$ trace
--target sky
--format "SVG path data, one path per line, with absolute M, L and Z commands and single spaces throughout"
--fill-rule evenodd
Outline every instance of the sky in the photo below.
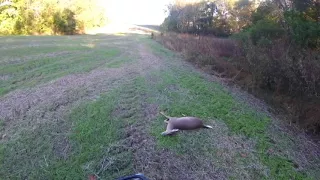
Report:
M 173 1 L 171 0 L 106 0 L 104 4 L 106 11 L 107 16 L 110 17 L 114 21 L 123 22 L 125 23 L 145 25 L 160 25 L 163 21 L 166 16 L 164 10 L 166 9 L 166 5 Z

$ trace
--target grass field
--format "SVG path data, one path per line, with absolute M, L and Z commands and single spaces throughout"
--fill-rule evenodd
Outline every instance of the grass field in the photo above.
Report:
M 180 56 L 162 47 L 147 36 L 135 34 L 120 34 L 116 35 L 50 36 L 0 37 L 0 163 L 0 179 L 88 179 L 90 175 L 100 179 L 114 179 L 121 176 L 141 172 L 151 179 L 315 179 L 320 176 L 320 167 L 319 148 L 308 140 L 301 134 L 295 134 L 281 124 L 272 116 L 246 102 L 258 100 L 240 91 L 235 92 L 183 61 Z M 198 116 L 214 128 L 187 132 L 183 131 L 172 137 L 163 137 L 159 134 L 166 129 L 162 118 L 159 114 L 161 110 L 172 116 Z

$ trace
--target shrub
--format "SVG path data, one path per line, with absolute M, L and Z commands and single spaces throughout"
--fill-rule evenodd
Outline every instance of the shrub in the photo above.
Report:
M 71 10 L 67 9 L 65 9 L 61 12 L 56 12 L 53 17 L 54 21 L 53 19 L 54 29 L 55 33 L 62 34 L 74 34 L 76 30 L 76 22 L 74 18 L 74 14 Z
M 320 48 L 320 23 L 314 20 L 306 18 L 303 13 L 295 11 L 288 11 L 284 13 L 284 14 L 286 22 L 288 23 L 289 33 L 291 37 L 295 42 L 296 43 L 303 47 L 316 48 Z
M 250 30 L 249 29 L 252 42 L 256 45 L 259 41 L 264 40 L 264 41 L 268 40 L 272 40 L 281 38 L 284 34 L 284 29 L 280 27 L 280 25 L 270 20 L 264 19 L 263 20 L 259 20 L 256 24 L 252 26 Z
M 61 34 L 68 34 L 83 33 L 86 28 L 100 27 L 105 25 L 107 21 L 105 14 L 105 9 L 94 0 L 88 1 L 75 1 L 73 0 L 68 3 L 57 3 L 53 1 L 40 1 L 21 0 L 17 1 L 10 1 L 10 3 L 0 7 L 0 34 L 54 34 L 52 33 Z

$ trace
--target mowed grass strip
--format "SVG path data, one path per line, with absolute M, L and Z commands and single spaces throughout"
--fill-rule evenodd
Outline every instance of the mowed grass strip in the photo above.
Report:
M 28 55 L 39 55 L 47 53 L 64 51 L 67 50 L 71 52 L 75 50 L 83 50 L 87 49 L 86 47 L 82 47 L 77 44 L 68 45 L 66 44 L 65 46 L 61 45 L 58 46 L 53 43 L 52 44 L 48 44 L 42 45 L 40 42 L 39 45 L 35 46 L 27 46 L 29 45 L 22 46 L 18 48 L 4 49 L 0 49 L 0 53 L 2 54 L 1 58 L 0 62 L 4 61 L 2 60 L 12 59 L 16 59 L 21 58 L 28 57 Z
M 39 124 L 31 124 L 29 129 L 20 126 L 22 133 L 7 141 L 4 138 L 0 145 L 0 179 L 86 179 L 89 174 L 96 174 L 103 178 L 110 179 L 132 173 L 132 165 L 131 152 L 119 142 L 119 136 L 123 135 L 123 130 L 118 128 L 123 122 L 117 117 L 113 117 L 111 113 L 119 100 L 119 89 L 117 89 L 93 102 L 87 103 L 73 109 L 71 115 L 64 118 L 66 119 L 55 119 L 45 122 L 39 121 Z M 77 41 L 83 41 L 83 44 L 76 44 L 80 42 L 73 42 L 76 46 L 65 46 L 64 51 L 76 51 L 78 52 L 55 57 L 53 56 L 15 63 L 5 63 L 6 66 L 0 66 L 0 96 L 5 94 L 15 89 L 21 89 L 49 81 L 70 74 L 87 72 L 99 67 L 103 68 L 107 71 L 106 65 L 116 60 L 116 67 L 120 67 L 126 63 L 128 58 L 123 53 L 117 46 L 108 46 L 113 41 L 118 40 L 118 37 L 100 36 L 83 36 Z M 24 43 L 30 40 L 36 39 L 37 43 L 50 43 L 50 39 L 64 43 L 70 37 L 47 37 L 43 38 L 35 37 L 11 37 L 10 42 L 14 43 L 18 45 L 17 52 L 22 48 L 27 53 L 28 46 L 22 47 L 17 41 Z M 0 136 L 4 135 L 2 132 L 2 121 L 0 118 Z M 48 53 L 55 53 L 55 50 L 48 47 Z M 37 50 L 30 51 L 31 55 L 39 54 Z
M 131 57 L 132 58 L 128 57 L 123 57 L 121 58 L 120 58 L 107 64 L 107 67 L 110 68 L 118 68 L 125 64 L 131 63 L 134 62 L 133 58 Z
M 5 94 L 13 90 L 25 87 L 35 86 L 36 85 L 42 83 L 70 74 L 76 73 L 87 72 L 102 65 L 110 62 L 116 57 L 122 53 L 118 48 L 114 47 L 103 46 L 95 47 L 85 47 L 81 45 L 76 46 L 56 47 L 44 47 L 39 48 L 27 47 L 24 49 L 19 49 L 15 51 L 16 54 L 23 53 L 25 57 L 27 54 L 31 55 L 41 52 L 40 50 L 45 49 L 45 52 L 51 53 L 57 50 L 56 48 L 59 50 L 69 51 L 81 50 L 81 52 L 67 54 L 63 56 L 52 56 L 48 57 L 40 58 L 33 60 L 24 61 L 20 63 L 8 64 L 2 65 L 0 68 L 0 96 Z M 0 61 L 1 63 L 1 56 Z
M 111 179 L 132 173 L 132 154 L 128 148 L 122 145 L 119 141 L 124 132 L 123 125 L 124 121 L 111 115 L 120 100 L 119 96 L 122 89 L 126 89 L 126 85 L 110 92 L 91 102 L 86 103 L 74 108 L 64 121 L 52 122 L 36 126 L 32 129 L 24 131 L 23 135 L 13 141 L 5 142 L 0 145 L 0 161 L 1 159 L 0 175 L 1 179 L 85 179 L 90 175 L 97 175 L 105 179 Z
M 313 179 L 306 174 L 306 170 L 298 172 L 292 160 L 287 157 L 268 153 L 270 149 L 276 149 L 270 139 L 267 133 L 267 129 L 270 124 L 270 119 L 263 114 L 255 111 L 243 103 L 237 101 L 220 85 L 216 83 L 210 82 L 204 79 L 196 72 L 185 69 L 180 67 L 181 63 L 170 63 L 176 61 L 173 53 L 155 42 L 144 41 L 149 44 L 155 54 L 166 59 L 171 65 L 171 70 L 156 73 L 153 75 L 160 78 L 159 82 L 152 91 L 157 92 L 163 95 L 150 100 L 161 103 L 161 109 L 166 110 L 169 115 L 174 116 L 182 116 L 182 114 L 189 116 L 197 116 L 203 119 L 209 124 L 215 121 L 221 121 L 227 124 L 233 134 L 243 135 L 250 139 L 253 139 L 256 143 L 255 149 L 255 154 L 264 165 L 268 168 L 266 174 L 258 173 L 258 178 L 269 179 Z M 163 125 L 163 117 L 162 120 L 155 121 L 154 128 L 151 133 L 156 137 L 160 146 L 169 148 L 174 150 L 178 153 L 187 153 L 188 146 L 193 143 L 198 142 L 199 144 L 194 152 L 200 152 L 204 154 L 215 153 L 214 147 L 207 147 L 208 137 L 200 134 L 196 137 L 184 135 L 179 135 L 175 137 L 162 137 L 158 135 L 164 130 Z M 174 88 L 183 89 L 175 91 Z

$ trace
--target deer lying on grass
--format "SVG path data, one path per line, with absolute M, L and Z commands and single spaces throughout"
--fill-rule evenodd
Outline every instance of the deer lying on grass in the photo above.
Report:
M 192 130 L 202 128 L 207 128 L 212 129 L 212 126 L 206 125 L 204 125 L 202 120 L 196 117 L 171 117 L 166 115 L 162 112 L 159 113 L 168 119 L 164 120 L 165 123 L 167 123 L 166 131 L 162 132 L 161 135 L 172 135 L 179 131 L 180 130 Z

